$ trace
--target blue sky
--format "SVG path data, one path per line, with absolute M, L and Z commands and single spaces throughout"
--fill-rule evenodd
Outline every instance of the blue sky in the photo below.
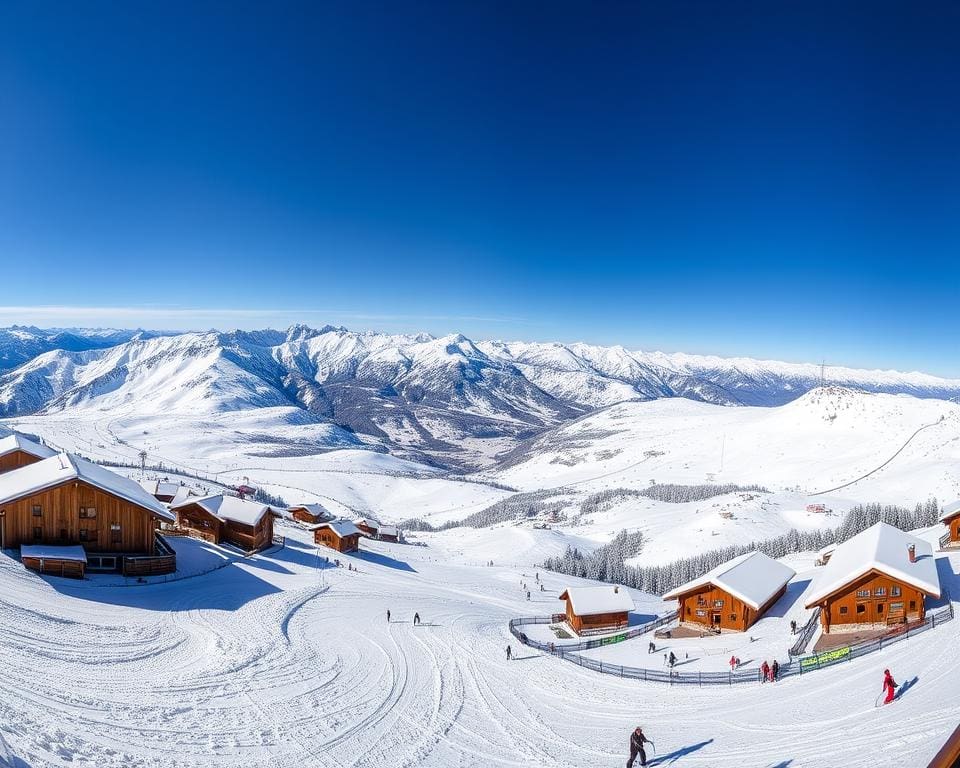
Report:
M 13 2 L 0 6 L 0 322 L 181 328 L 281 326 L 298 321 L 390 330 L 460 331 L 475 337 L 620 343 L 630 347 L 917 369 L 960 377 L 957 310 L 960 287 L 960 5 L 943 3 L 409 3 L 96 3 L 79 6 Z

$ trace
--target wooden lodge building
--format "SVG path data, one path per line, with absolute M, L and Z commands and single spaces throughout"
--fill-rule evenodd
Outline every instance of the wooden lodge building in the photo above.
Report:
M 567 625 L 579 636 L 608 632 L 626 628 L 629 622 L 629 613 L 635 608 L 633 600 L 626 588 L 615 585 L 591 587 L 571 587 L 564 590 L 558 597 L 566 603 L 565 613 Z
M 343 519 L 338 519 L 311 525 L 309 529 L 313 531 L 315 543 L 331 548 L 339 552 L 344 553 L 359 551 L 359 544 L 361 533 L 359 529 L 353 522 Z
M 169 507 L 176 515 L 177 526 L 192 535 L 215 544 L 230 543 L 246 551 L 257 551 L 270 546 L 273 539 L 273 520 L 279 514 L 267 505 L 229 495 L 219 494 L 200 497 L 191 497 Z
M 60 453 L 0 474 L 0 548 L 20 548 L 22 560 L 26 566 L 57 575 L 83 576 L 86 570 L 119 570 L 128 575 L 149 575 L 174 572 L 176 568 L 176 555 L 157 534 L 159 523 L 173 521 L 173 515 L 135 482 L 76 456 Z
M 181 501 L 192 494 L 187 487 L 179 483 L 171 482 L 167 480 L 151 479 L 140 481 L 140 485 L 151 495 L 162 503 L 167 504 L 177 503 Z
M 321 504 L 317 503 L 289 506 L 287 510 L 293 519 L 306 524 L 311 525 L 328 521 L 333 519 L 334 515 Z
M 386 525 L 381 525 L 379 529 L 377 537 L 379 541 L 394 542 L 398 542 L 400 539 L 400 531 L 396 526 Z
M 880 522 L 838 546 L 827 564 L 820 571 L 806 599 L 806 608 L 819 607 L 823 632 L 863 629 L 867 625 L 879 628 L 890 625 L 923 620 L 925 613 L 925 598 L 940 598 L 941 587 L 931 544 L 886 523 Z
M 940 521 L 946 525 L 948 529 L 949 538 L 946 546 L 955 547 L 960 546 L 960 499 L 944 506 L 942 515 Z
M 377 538 L 381 524 L 377 520 L 370 518 L 360 518 L 354 521 L 355 527 L 359 530 L 361 534 L 370 538 Z
M 664 594 L 664 600 L 679 600 L 678 616 L 679 622 L 708 627 L 714 631 L 746 631 L 785 593 L 787 585 L 796 573 L 791 569 L 757 550 L 723 563 L 701 576 Z
M 56 455 L 56 452 L 48 447 L 27 439 L 17 434 L 13 434 L 0 439 L 0 473 L 2 473 L 21 468 Z

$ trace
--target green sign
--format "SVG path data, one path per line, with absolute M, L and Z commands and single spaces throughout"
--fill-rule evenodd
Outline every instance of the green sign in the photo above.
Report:
M 601 639 L 601 645 L 606 645 L 621 642 L 627 639 L 627 635 L 628 634 L 624 633 L 619 635 L 607 637 Z
M 801 669 L 805 669 L 811 667 L 819 666 L 837 661 L 849 656 L 850 652 L 850 646 L 845 646 L 813 656 L 807 657 L 800 660 Z

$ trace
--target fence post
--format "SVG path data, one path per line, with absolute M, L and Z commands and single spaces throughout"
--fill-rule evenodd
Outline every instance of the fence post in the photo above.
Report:
M 699 687 L 702 687 L 702 672 L 698 671 L 698 683 Z

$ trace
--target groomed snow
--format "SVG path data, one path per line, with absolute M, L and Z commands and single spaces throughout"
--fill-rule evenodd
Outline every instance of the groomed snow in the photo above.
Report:
M 664 600 L 674 599 L 693 590 L 709 584 L 717 586 L 756 610 L 773 598 L 795 575 L 794 570 L 760 552 L 754 551 L 737 557 L 719 565 L 702 576 L 664 594 Z
M 577 587 L 567 587 L 559 596 L 560 600 L 569 599 L 575 614 L 582 616 L 634 611 L 635 606 L 634 601 L 626 587 L 615 585 L 603 586 Z
M 874 570 L 910 585 L 933 597 L 941 597 L 941 586 L 932 545 L 921 538 L 904 532 L 886 523 L 880 522 L 838 546 L 827 564 L 820 569 L 806 600 L 806 607 L 812 607 L 846 585 Z M 908 549 L 912 544 L 915 548 L 915 562 L 910 562 Z
M 78 457 L 62 453 L 0 475 L 0 504 L 37 493 L 51 487 L 73 480 L 81 480 L 99 489 L 144 508 L 156 517 L 171 522 L 176 519 L 166 508 L 136 482 Z

